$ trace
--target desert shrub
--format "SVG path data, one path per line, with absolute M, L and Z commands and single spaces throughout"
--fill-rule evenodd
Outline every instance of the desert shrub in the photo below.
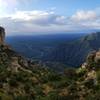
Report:
M 33 99 L 29 97 L 24 95 L 25 96 L 20 96 L 22 95 L 14 97 L 14 100 L 31 100 Z
M 80 77 L 84 76 L 85 75 L 87 71 L 86 68 L 81 68 L 77 69 L 77 76 Z
M 50 81 L 59 81 L 61 79 L 59 74 L 51 73 L 50 72 L 47 76 L 47 80 Z
M 97 71 L 97 79 L 100 83 L 100 71 Z
M 77 77 L 76 70 L 73 68 L 68 68 L 64 70 L 64 74 L 65 74 L 67 78 L 72 79 L 74 79 L 74 81 Z
M 43 90 L 41 86 L 35 86 L 34 89 L 36 95 L 43 96 L 44 95 Z
M 88 79 L 90 80 L 85 81 L 84 84 L 88 89 L 91 88 L 95 87 L 94 86 L 94 80 L 92 79 Z
M 18 84 L 17 80 L 13 77 L 11 78 L 10 78 L 8 82 L 11 87 L 15 87 L 19 85 Z

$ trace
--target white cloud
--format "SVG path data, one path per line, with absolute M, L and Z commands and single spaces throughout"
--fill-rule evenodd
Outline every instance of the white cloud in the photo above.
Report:
M 74 14 L 73 15 L 69 17 L 56 14 L 54 11 L 44 11 L 35 10 L 31 11 L 16 11 L 15 13 L 0 17 L 0 24 L 4 26 L 10 34 L 11 36 L 11 33 L 34 33 L 32 34 L 41 33 L 46 33 L 50 32 L 54 33 L 61 32 L 77 32 L 84 31 L 82 32 L 89 30 L 97 30 L 99 29 L 100 31 L 100 14 L 95 11 L 96 10 L 92 11 L 79 11 Z
M 56 31 L 60 29 L 60 27 L 66 24 L 66 21 L 67 17 L 58 15 L 55 14 L 55 12 L 43 11 L 33 10 L 35 11 L 17 11 L 13 14 L 7 15 L 5 17 L 1 17 L 0 19 L 0 23 L 7 28 L 8 32 L 10 30 L 12 32 L 48 32 L 53 31 L 57 30 Z
M 78 29 L 81 30 L 83 27 L 85 31 L 86 30 L 100 30 L 100 12 L 99 14 L 98 9 L 96 9 L 94 10 L 87 11 L 81 10 L 76 12 L 75 14 L 70 17 L 71 20 L 73 24 L 77 24 L 74 26 L 78 25 L 82 28 Z
M 0 6 L 5 7 L 12 6 L 16 6 L 18 2 L 18 0 L 0 0 Z
M 92 11 L 86 11 L 80 10 L 82 11 L 77 11 L 76 14 L 75 13 L 72 17 L 72 19 L 78 21 L 91 20 L 95 19 L 97 17 L 96 12 Z
M 18 4 L 17 0 L 0 0 L 0 16 L 3 16 L 7 14 L 7 13 L 11 13 L 15 11 L 17 8 L 16 8 Z
M 32 11 L 17 11 L 15 14 L 7 16 L 9 17 L 13 20 L 17 21 L 21 21 L 28 22 L 39 25 L 46 25 L 57 24 L 61 25 L 59 24 L 65 24 L 66 20 L 66 17 L 64 16 L 56 15 L 54 12 L 50 11 L 52 12 L 44 11 L 39 11 L 36 10 Z
M 3 15 L 7 14 L 8 12 L 8 14 L 14 12 L 18 9 L 22 9 L 22 6 L 26 6 L 25 7 L 29 6 L 33 3 L 37 1 L 38 0 L 0 0 L 0 16 Z

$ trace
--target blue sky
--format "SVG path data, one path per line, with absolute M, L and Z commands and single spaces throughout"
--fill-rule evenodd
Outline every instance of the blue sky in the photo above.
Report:
M 19 33 L 21 33 L 25 35 L 36 34 L 46 34 L 63 33 L 68 33 L 73 32 L 71 33 L 82 32 L 87 32 L 96 31 L 100 30 L 100 0 L 0 0 L 0 25 L 5 27 L 8 33 L 8 35 L 19 35 Z
M 17 7 L 19 7 L 16 9 L 23 10 L 50 10 L 52 8 L 56 8 L 55 11 L 59 14 L 68 15 L 72 15 L 75 11 L 83 9 L 81 10 L 91 10 L 96 8 L 100 6 L 100 0 L 19 0 L 20 3 L 19 4 Z

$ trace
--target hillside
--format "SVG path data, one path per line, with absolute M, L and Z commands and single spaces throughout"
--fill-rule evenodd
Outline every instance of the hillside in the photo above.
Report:
M 85 59 L 89 52 L 93 51 L 94 50 L 98 50 L 100 46 L 100 32 L 96 32 L 98 33 L 92 33 L 83 37 L 79 39 L 77 39 L 73 41 L 65 43 L 62 44 L 57 46 L 58 47 L 54 47 L 56 48 L 50 51 L 52 52 L 46 53 L 48 54 L 43 57 L 44 61 L 59 62 L 64 63 L 69 66 L 74 66 L 74 67 L 76 66 L 77 67 L 81 65 L 85 60 Z
M 15 51 L 9 46 L 5 43 L 5 37 L 1 37 L 4 36 L 5 31 L 0 29 L 0 36 L 1 40 L 0 45 L 0 99 L 3 100 L 100 100 L 100 51 L 95 51 L 89 54 L 88 55 L 86 59 L 85 63 L 83 63 L 81 67 L 77 69 L 68 68 L 61 74 L 54 71 L 45 67 L 44 67 L 40 64 L 26 59 L 19 54 Z
M 77 67 L 81 65 L 85 60 L 85 59 L 89 52 L 91 52 L 93 50 L 98 50 L 100 46 L 100 33 L 98 32 L 96 33 L 92 33 L 87 35 L 85 34 L 79 35 L 81 34 L 73 35 L 63 35 L 42 36 L 20 37 L 8 37 L 6 40 L 8 43 L 12 45 L 13 49 L 25 56 L 25 57 L 33 59 L 42 61 L 43 62 L 48 66 L 52 66 L 53 69 L 57 69 L 55 65 L 55 62 L 58 67 L 58 63 L 59 64 L 64 67 L 62 68 L 59 67 L 58 70 L 62 70 L 66 67 L 65 66 L 65 65 L 73 67 Z
M 67 85 L 71 84 L 71 81 L 64 75 L 62 75 L 51 70 L 46 68 L 44 68 L 38 63 L 34 63 L 36 62 L 29 61 L 13 50 L 10 46 L 5 43 L 5 37 L 3 37 L 1 36 L 4 36 L 5 32 L 3 28 L 0 28 L 0 38 L 1 38 L 0 45 L 0 99 L 3 100 L 43 100 L 41 99 L 50 100 L 52 99 L 57 100 L 59 97 L 59 99 L 63 99 L 66 98 L 67 92 L 66 88 L 67 86 Z M 75 74 L 75 72 L 76 71 L 72 70 L 73 72 L 71 73 Z M 70 73 L 69 76 L 70 78 Z M 70 99 L 70 96 L 69 97 Z
M 38 65 L 35 65 L 32 67 L 27 68 L 23 66 L 15 60 L 14 62 L 8 58 L 4 57 L 5 59 L 4 61 L 4 58 L 2 62 L 0 65 L 0 96 L 1 100 L 67 100 L 90 100 L 99 100 L 100 88 L 100 69 L 98 64 L 98 62 L 96 66 L 83 66 L 78 69 L 66 69 L 64 72 L 64 74 L 60 74 L 53 71 L 49 69 L 45 68 L 38 67 Z M 3 54 L 4 54 L 5 50 L 0 53 Z M 94 71 L 94 68 L 96 68 L 96 71 Z M 0 56 L 0 58 L 2 58 L 1 54 Z M 90 64 L 90 62 L 86 64 Z M 87 61 L 91 61 L 91 58 L 90 60 Z M 92 62 L 94 63 L 93 59 Z M 2 48 L 1 46 L 0 48 Z M 10 66 L 9 64 L 10 62 Z
M 74 34 L 65 34 L 61 33 L 63 34 L 46 35 L 29 36 L 9 36 L 6 38 L 6 42 L 10 44 L 14 50 L 20 53 L 26 57 L 29 58 L 33 58 L 39 60 L 43 60 L 43 58 L 53 50 L 60 44 L 63 44 L 73 40 L 75 40 L 83 36 L 85 34 L 76 34 L 78 33 Z

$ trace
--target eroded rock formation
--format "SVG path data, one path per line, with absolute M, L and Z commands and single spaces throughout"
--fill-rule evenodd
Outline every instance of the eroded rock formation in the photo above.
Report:
M 97 77 L 97 71 L 100 70 L 100 50 L 97 51 L 94 51 L 90 53 L 87 57 L 86 62 L 83 64 L 82 65 L 80 69 L 79 67 L 79 71 L 82 72 L 82 70 L 85 74 L 84 75 L 85 80 L 84 78 L 85 81 L 83 82 L 93 82 L 95 86 L 96 85 L 98 84 Z
M 2 27 L 0 27 L 0 45 L 4 44 L 5 38 L 5 29 Z

